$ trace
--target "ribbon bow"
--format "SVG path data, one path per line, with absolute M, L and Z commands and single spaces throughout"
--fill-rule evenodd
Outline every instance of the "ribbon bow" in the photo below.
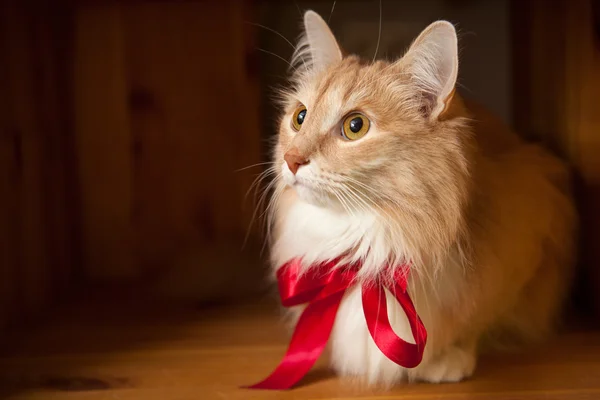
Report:
M 308 303 L 298 321 L 286 354 L 277 368 L 266 379 L 248 388 L 278 390 L 291 388 L 310 370 L 325 348 L 333 327 L 337 311 L 346 290 L 356 283 L 357 265 L 340 266 L 334 261 L 321 264 L 318 268 L 312 268 L 307 272 L 301 273 L 301 259 L 293 259 L 279 268 L 277 275 L 280 297 L 285 308 Z M 384 355 L 394 362 L 406 368 L 416 367 L 421 362 L 427 338 L 426 330 L 416 311 L 412 301 L 407 292 L 408 265 L 403 265 L 395 270 L 393 282 L 386 284 L 363 284 L 361 288 L 363 308 L 369 332 L 375 343 Z M 403 308 L 409 321 L 415 344 L 404 341 L 394 333 L 388 318 L 385 293 L 385 287 L 391 292 Z

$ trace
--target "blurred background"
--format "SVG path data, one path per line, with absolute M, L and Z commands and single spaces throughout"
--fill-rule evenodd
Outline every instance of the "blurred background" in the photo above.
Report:
M 268 160 L 277 114 L 270 100 L 271 87 L 285 83 L 292 47 L 281 35 L 294 43 L 298 37 L 302 11 L 310 8 L 324 15 L 345 50 L 371 58 L 375 51 L 379 26 L 378 0 L 304 1 L 247 0 L 181 1 L 1 0 L 0 21 L 0 333 L 37 325 L 53 304 L 75 302 L 92 288 L 100 293 L 98 302 L 110 301 L 117 287 L 188 299 L 203 305 L 246 299 L 268 291 L 261 222 L 250 223 L 257 208 L 251 185 Z M 577 178 L 577 191 L 584 222 L 580 281 L 576 294 L 581 309 L 600 310 L 600 210 L 600 99 L 600 25 L 598 0 L 512 1 L 438 0 L 384 1 L 379 56 L 391 59 L 400 56 L 413 38 L 430 22 L 444 18 L 457 24 L 461 46 L 460 91 L 488 106 L 527 139 L 540 141 L 571 163 Z

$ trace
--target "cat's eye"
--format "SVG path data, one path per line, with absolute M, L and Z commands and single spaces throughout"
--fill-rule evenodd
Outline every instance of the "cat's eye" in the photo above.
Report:
M 361 138 L 368 132 L 370 127 L 370 123 L 369 119 L 365 116 L 359 113 L 352 113 L 343 121 L 342 130 L 342 134 L 346 139 L 351 140 L 356 140 Z
M 301 105 L 296 108 L 296 109 L 293 114 L 292 121 L 292 127 L 295 131 L 299 131 L 306 117 L 307 110 L 305 106 Z

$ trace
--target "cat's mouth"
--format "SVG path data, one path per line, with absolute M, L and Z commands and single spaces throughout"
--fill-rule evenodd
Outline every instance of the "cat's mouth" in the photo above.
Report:
M 300 178 L 295 177 L 293 181 L 289 186 L 295 190 L 300 194 L 307 194 L 310 192 L 314 192 L 315 188 L 313 184 L 312 185 L 310 181 Z
M 298 196 L 306 201 L 314 200 L 315 196 L 318 196 L 318 191 L 313 182 L 309 179 L 304 178 L 304 177 L 292 174 L 288 169 L 284 168 L 282 174 L 283 181 L 286 185 L 288 187 L 296 192 Z
M 301 177 L 295 177 L 294 181 L 287 186 L 295 191 L 299 198 L 308 203 L 323 207 L 333 207 L 336 202 L 336 197 L 324 186 L 310 179 L 306 179 Z
M 297 190 L 309 191 L 316 192 L 324 192 L 323 187 L 316 181 L 314 179 L 301 176 L 299 175 L 292 175 L 288 182 L 286 182 L 289 186 Z
M 321 206 L 331 206 L 333 201 L 335 203 L 335 196 L 331 194 L 326 185 L 320 180 L 318 176 L 314 176 L 314 171 L 309 171 L 308 169 L 300 170 L 294 175 L 285 164 L 282 169 L 282 174 L 283 182 L 291 189 L 295 191 L 299 198 L 306 202 Z

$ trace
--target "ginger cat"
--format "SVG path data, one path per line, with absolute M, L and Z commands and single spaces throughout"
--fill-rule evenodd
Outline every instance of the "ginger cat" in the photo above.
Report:
M 455 91 L 458 68 L 457 36 L 453 25 L 445 21 L 434 22 L 421 33 L 403 57 L 393 62 L 364 60 L 343 53 L 327 25 L 319 15 L 309 10 L 304 17 L 305 32 L 292 61 L 294 71 L 290 88 L 282 94 L 282 115 L 272 163 L 277 173 L 272 200 L 271 260 L 274 271 L 290 258 L 301 257 L 305 267 L 349 253 L 352 260 L 362 260 L 360 279 L 375 279 L 387 262 L 412 262 L 409 289 L 419 313 L 428 331 L 428 341 L 422 363 L 414 369 L 404 369 L 386 358 L 376 346 L 368 332 L 362 309 L 359 286 L 348 291 L 340 306 L 329 342 L 331 367 L 340 375 L 360 378 L 368 384 L 390 386 L 402 381 L 456 382 L 474 374 L 481 339 L 502 333 L 521 340 L 537 340 L 551 333 L 569 289 L 575 260 L 576 215 L 570 192 L 569 171 L 561 161 L 538 146 L 525 143 L 497 119 L 462 99 Z M 401 307 L 388 295 L 388 314 L 395 332 L 407 341 L 414 340 Z M 297 317 L 300 308 L 290 310 Z

